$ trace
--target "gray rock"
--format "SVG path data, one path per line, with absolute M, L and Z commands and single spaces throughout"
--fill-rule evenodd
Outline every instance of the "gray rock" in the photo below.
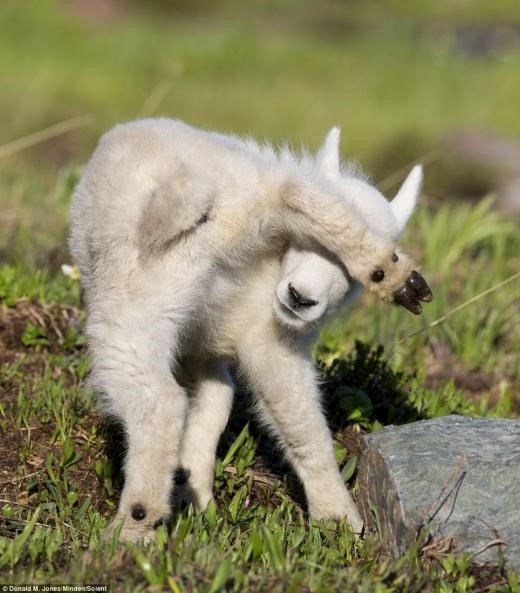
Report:
M 471 553 L 475 562 L 497 562 L 504 558 L 508 566 L 520 573 L 520 421 L 491 418 L 472 418 L 453 415 L 396 427 L 390 426 L 363 438 L 359 475 L 361 508 L 366 524 L 374 527 L 378 522 L 384 545 L 393 556 L 398 556 L 416 541 L 420 533 L 425 533 L 425 541 L 439 546 L 451 542 L 454 551 Z

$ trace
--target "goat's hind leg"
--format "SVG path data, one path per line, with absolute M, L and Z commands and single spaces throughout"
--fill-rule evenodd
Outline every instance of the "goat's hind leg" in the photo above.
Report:
M 169 323 L 158 317 L 153 320 L 140 314 L 107 323 L 92 319 L 88 323 L 92 356 L 92 386 L 102 392 L 107 412 L 120 420 L 124 427 L 127 439 L 127 449 L 124 464 L 125 481 L 117 514 L 111 526 L 110 532 L 123 520 L 121 539 L 134 541 L 153 538 L 155 527 L 170 515 L 174 473 L 178 463 L 180 445 L 186 414 L 186 394 L 174 379 L 170 369 L 170 355 L 174 330 Z
M 219 361 L 211 361 L 198 366 L 195 370 L 197 375 L 190 399 L 181 451 L 180 468 L 185 475 L 185 482 L 176 486 L 176 498 L 178 502 L 192 504 L 199 510 L 204 510 L 212 498 L 216 452 L 219 439 L 227 423 L 232 406 L 234 387 L 230 374 L 224 363 Z M 194 362 L 189 364 L 198 365 Z

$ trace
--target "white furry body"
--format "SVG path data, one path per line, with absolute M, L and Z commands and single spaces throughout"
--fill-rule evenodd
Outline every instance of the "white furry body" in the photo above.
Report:
M 311 516 L 346 517 L 358 532 L 363 523 L 335 465 L 330 434 L 321 411 L 314 369 L 303 339 L 282 324 L 273 301 L 281 275 L 279 252 L 287 242 L 309 247 L 321 245 L 340 260 L 336 267 L 346 277 L 346 271 L 387 301 L 408 276 L 412 264 L 400 253 L 398 263 L 391 258 L 396 249 L 394 233 L 384 234 L 345 193 L 344 179 L 336 180 L 327 173 L 327 158 L 296 159 L 287 151 L 280 153 L 233 137 L 199 131 L 175 120 L 143 120 L 116 127 L 102 138 L 76 189 L 72 211 L 70 248 L 82 275 L 88 308 L 87 332 L 92 358 L 91 383 L 103 396 L 107 412 L 122 420 L 128 437 L 124 487 L 117 517 L 125 522 L 121 537 L 129 539 L 149 537 L 156 522 L 169 515 L 174 470 L 181 465 L 187 470 L 194 501 L 203 508 L 210 498 L 216 444 L 227 420 L 232 399 L 232 384 L 224 362 L 235 358 L 257 395 L 262 417 L 276 433 L 305 488 Z M 174 377 L 180 361 L 190 370 L 191 399 Z M 373 269 L 385 269 L 385 281 L 375 284 L 369 281 Z M 133 517 L 136 503 L 145 510 L 145 517 Z

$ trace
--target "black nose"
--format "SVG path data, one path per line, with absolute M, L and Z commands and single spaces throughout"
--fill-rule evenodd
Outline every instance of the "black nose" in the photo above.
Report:
M 317 305 L 318 301 L 309 298 L 305 298 L 290 282 L 288 288 L 291 306 L 293 309 L 297 309 L 301 307 L 311 307 Z

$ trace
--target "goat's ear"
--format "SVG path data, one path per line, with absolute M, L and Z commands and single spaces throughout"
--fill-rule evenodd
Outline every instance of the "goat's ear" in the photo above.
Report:
M 406 224 L 413 212 L 417 203 L 421 190 L 423 178 L 423 170 L 422 165 L 415 165 L 403 183 L 395 197 L 390 204 L 394 215 L 398 223 L 400 231 L 404 229 Z
M 328 133 L 322 145 L 318 151 L 316 159 L 320 170 L 323 175 L 331 179 L 339 177 L 340 173 L 339 145 L 340 141 L 340 127 L 333 127 Z

